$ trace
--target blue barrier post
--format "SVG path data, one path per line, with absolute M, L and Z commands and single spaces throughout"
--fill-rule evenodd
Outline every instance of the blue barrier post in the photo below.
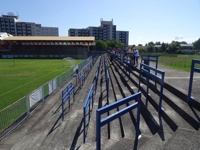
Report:
M 64 120 L 64 105 L 67 100 L 68 100 L 69 110 L 70 108 L 70 96 L 73 92 L 73 101 L 74 99 L 74 93 L 75 85 L 74 87 L 71 83 L 66 86 L 66 87 L 62 92 L 62 120 Z M 70 90 L 69 88 L 70 86 Z
M 146 55 L 142 55 L 141 59 L 141 63 L 142 63 L 149 66 L 150 64 L 150 62 L 155 62 L 156 63 L 155 67 L 157 70 L 158 62 L 158 56 L 154 55 L 148 55 L 150 54 Z
M 141 97 L 141 93 L 139 92 L 137 93 L 120 100 L 113 103 L 105 106 L 96 110 L 96 148 L 97 150 L 101 150 L 101 127 L 116 119 L 130 111 L 136 108 L 138 108 L 137 111 L 137 115 L 136 122 L 137 120 L 136 127 L 136 140 L 137 140 L 139 135 L 139 131 L 140 113 Z M 122 109 L 117 112 L 110 115 L 102 119 L 101 120 L 101 115 L 110 111 L 118 107 L 131 101 L 133 100 L 137 100 L 137 102 L 130 105 Z
M 101 125 L 100 127 L 101 119 L 101 115 L 100 111 L 96 111 L 96 150 L 101 150 Z
M 192 62 L 190 76 L 189 86 L 188 91 L 188 99 L 187 97 L 188 104 L 191 104 L 193 100 L 193 98 L 191 96 L 193 82 L 193 78 L 194 72 L 200 73 L 200 68 L 195 68 L 195 64 L 200 64 L 200 60 L 197 60 L 193 59 Z
M 109 96 L 109 74 L 107 69 L 106 74 L 106 84 L 107 98 L 107 102 L 108 104 Z
M 84 144 L 86 140 L 87 140 L 86 133 L 86 121 L 87 111 L 88 113 L 88 122 L 90 121 L 91 113 L 90 115 L 91 107 L 91 99 L 92 101 L 92 108 L 93 110 L 93 105 L 94 101 L 93 97 L 94 93 L 93 95 L 94 89 L 94 84 L 92 84 L 92 85 L 89 92 L 87 97 L 83 106 L 83 125 L 84 123 L 83 132 L 83 140 Z
M 146 101 L 146 105 L 147 103 L 147 102 L 149 94 L 148 95 L 149 91 L 149 80 L 150 78 L 160 82 L 160 89 L 159 102 L 158 113 L 160 114 L 162 111 L 162 100 L 163 94 L 164 82 L 164 78 L 165 72 L 162 71 L 155 68 L 149 66 L 142 63 L 140 65 L 140 74 L 139 78 L 138 91 L 140 90 L 141 76 L 142 73 L 146 73 L 145 74 L 147 78 L 147 86 Z M 154 71 L 156 75 L 152 74 L 151 71 Z M 157 76 L 158 73 L 159 75 L 160 73 L 161 77 Z

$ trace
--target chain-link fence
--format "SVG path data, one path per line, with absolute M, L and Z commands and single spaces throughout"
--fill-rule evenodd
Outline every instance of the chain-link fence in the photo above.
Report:
M 22 121 L 30 114 L 30 112 L 34 110 L 34 108 L 35 108 L 53 92 L 59 87 L 67 81 L 73 76 L 76 71 L 76 69 L 80 70 L 89 63 L 92 59 L 92 57 L 90 57 L 88 58 L 79 64 L 75 66 L 67 71 L 56 77 L 50 81 L 44 84 L 40 87 L 35 90 L 11 105 L 1 110 L 0 111 L 0 139 L 1 139 L 8 133 L 12 130 Z

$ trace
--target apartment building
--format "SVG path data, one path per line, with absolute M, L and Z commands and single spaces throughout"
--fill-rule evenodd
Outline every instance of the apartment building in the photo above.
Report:
M 90 33 L 89 29 L 69 29 L 68 32 L 69 35 L 74 36 L 90 36 L 90 34 L 88 33 Z
M 8 15 L 4 15 L 0 16 L 0 32 L 7 32 L 9 34 L 16 36 L 59 36 L 59 34 L 58 27 L 42 27 L 42 25 L 41 24 L 37 24 L 33 22 L 23 22 L 19 21 L 19 17 L 14 15 L 13 13 L 9 13 Z
M 32 30 L 33 25 L 34 27 L 34 23 L 24 22 L 16 22 L 16 36 L 32 36 L 33 35 Z
M 100 26 L 98 27 L 91 27 L 91 26 L 86 28 L 80 29 L 78 29 L 72 28 L 68 30 L 68 36 L 94 36 L 95 38 L 95 40 L 104 40 L 102 41 L 111 40 L 117 40 L 119 42 L 124 43 L 126 47 L 128 47 L 129 33 L 128 31 L 117 31 L 116 29 L 116 25 L 113 24 L 113 20 L 111 21 L 103 21 L 101 18 L 100 22 Z
M 123 43 L 128 46 L 129 32 L 127 31 L 116 31 L 116 40 L 119 42 Z
M 58 32 L 59 34 L 59 32 L 57 27 L 42 27 L 41 24 L 35 24 L 35 26 L 33 26 L 32 30 L 33 36 L 59 36 Z
M 8 13 L 8 15 L 4 15 L 0 16 L 0 32 L 5 32 L 12 35 L 16 35 L 16 29 L 15 22 L 18 21 L 18 16 L 13 15 L 12 13 Z

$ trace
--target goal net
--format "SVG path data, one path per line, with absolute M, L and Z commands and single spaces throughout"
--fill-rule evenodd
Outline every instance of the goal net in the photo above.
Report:
M 63 58 L 63 67 L 66 66 L 68 66 L 73 67 L 75 62 L 75 60 L 71 57 L 65 57 L 67 58 Z

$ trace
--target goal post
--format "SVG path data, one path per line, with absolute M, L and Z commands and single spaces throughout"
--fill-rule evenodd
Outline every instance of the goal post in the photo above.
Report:
M 66 66 L 68 66 L 73 67 L 75 62 L 75 60 L 71 57 L 66 57 L 64 58 L 63 59 L 63 67 Z

